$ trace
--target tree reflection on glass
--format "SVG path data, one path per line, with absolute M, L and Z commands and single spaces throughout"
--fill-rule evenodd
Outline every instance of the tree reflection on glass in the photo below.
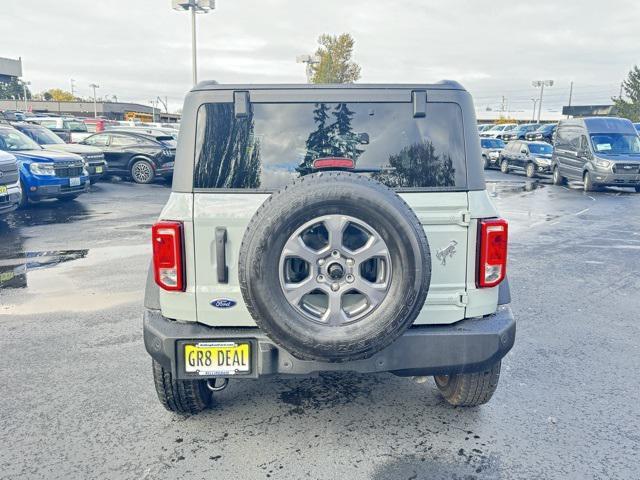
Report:
M 380 171 L 373 174 L 372 178 L 392 188 L 431 187 L 447 187 L 455 185 L 455 171 L 451 157 L 447 154 L 441 155 L 436 154 L 436 149 L 431 141 L 422 141 L 403 148 L 400 152 L 389 157 L 389 165 Z
M 317 126 L 315 130 L 309 134 L 306 143 L 306 153 L 303 161 L 296 169 L 302 176 L 312 172 L 313 161 L 319 158 L 332 157 L 350 158 L 355 161 L 365 151 L 360 148 L 360 136 L 354 132 L 351 123 L 355 113 L 349 109 L 346 103 L 337 104 L 331 113 L 336 120 L 328 125 L 330 107 L 324 103 L 317 103 L 313 111 L 314 121 Z
M 251 108 L 247 117 L 235 118 L 233 104 L 207 104 L 206 109 L 206 121 L 204 131 L 205 141 L 203 141 L 195 172 L 197 184 L 205 188 L 259 188 L 261 183 L 260 177 L 261 173 L 260 143 L 254 134 L 254 125 L 253 112 Z

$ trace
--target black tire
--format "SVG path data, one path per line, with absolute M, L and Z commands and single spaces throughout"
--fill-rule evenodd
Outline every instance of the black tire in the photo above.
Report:
M 135 183 L 142 184 L 149 184 L 153 182 L 155 178 L 155 170 L 152 164 L 148 160 L 142 159 L 136 159 L 131 165 L 130 170 L 130 174 L 131 178 Z
M 488 169 L 489 165 L 487 157 L 484 154 L 482 157 L 483 165 L 483 169 L 486 170 Z
M 553 184 L 557 186 L 561 186 L 566 184 L 566 178 L 561 175 L 559 169 L 558 165 L 554 166 L 552 174 L 552 178 Z
M 93 185 L 96 183 L 97 183 L 98 179 L 97 178 L 94 178 L 90 179 L 90 184 Z
M 65 195 L 67 196 L 63 196 L 57 197 L 58 200 L 64 202 L 68 202 L 73 201 L 78 198 L 79 195 Z
M 436 385 L 447 402 L 454 406 L 472 407 L 487 403 L 493 395 L 497 387 L 499 380 L 501 366 L 501 362 L 499 361 L 487 370 L 475 373 L 459 374 L 436 376 L 434 378 Z
M 590 172 L 588 172 L 588 171 L 584 173 L 583 182 L 583 188 L 585 192 L 589 192 L 598 191 L 599 187 L 593 183 Z
M 167 410 L 182 414 L 195 414 L 211 406 L 212 402 L 212 393 L 208 388 L 205 380 L 174 380 L 170 370 L 166 370 L 156 361 L 152 360 L 153 375 L 156 392 L 161 403 Z
M 640 193 L 640 185 L 638 186 L 633 187 L 635 188 L 635 192 L 638 193 Z
M 300 359 L 337 362 L 367 358 L 392 343 L 412 324 L 424 304 L 430 283 L 431 271 L 430 250 L 424 230 L 415 214 L 393 190 L 370 178 L 357 174 L 342 172 L 324 172 L 302 177 L 274 194 L 263 203 L 250 222 L 245 232 L 239 254 L 239 281 L 244 300 L 257 325 L 267 333 L 272 340 Z M 297 229 L 323 215 L 336 215 L 349 216 L 365 222 L 378 233 L 387 246 L 391 265 L 388 291 L 375 309 L 356 322 L 331 326 L 310 320 L 298 311 L 286 298 L 280 283 L 279 260 L 285 244 Z
M 18 208 L 22 209 L 25 208 L 29 206 L 29 200 L 27 194 L 27 192 L 25 186 L 22 182 L 20 182 L 21 190 L 22 193 Z
M 535 165 L 531 162 L 530 162 L 526 164 L 525 173 L 527 178 L 535 178 L 536 176 L 536 170 Z
M 503 158 L 504 159 L 501 159 L 500 167 L 500 171 L 504 174 L 508 174 L 510 169 L 509 166 L 509 164 L 507 160 Z

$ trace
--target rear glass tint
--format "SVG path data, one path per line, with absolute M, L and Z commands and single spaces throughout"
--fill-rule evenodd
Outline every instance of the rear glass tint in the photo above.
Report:
M 315 172 L 314 160 L 329 158 L 352 159 L 355 171 L 365 174 L 391 187 L 404 190 L 445 189 L 460 189 L 466 187 L 466 172 L 462 112 L 456 103 L 428 103 L 425 118 L 414 118 L 412 103 L 252 103 L 248 117 L 235 118 L 233 103 L 211 103 L 201 106 L 198 112 L 194 188 L 253 189 L 269 191 L 278 189 L 300 176 Z

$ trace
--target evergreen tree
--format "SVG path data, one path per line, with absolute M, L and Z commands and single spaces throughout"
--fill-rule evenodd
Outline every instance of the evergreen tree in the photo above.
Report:
M 306 152 L 304 160 L 296 169 L 301 175 L 306 175 L 312 171 L 312 164 L 315 159 L 331 155 L 331 141 L 330 136 L 332 125 L 327 125 L 329 117 L 329 113 L 330 107 L 324 103 L 317 103 L 313 112 L 314 121 L 317 125 L 316 130 L 310 133 L 306 142 Z
M 12 77 L 9 82 L 0 82 L 0 99 L 24 99 L 24 82 L 16 77 Z M 26 90 L 27 98 L 32 98 L 31 93 L 27 85 Z
M 627 78 L 623 83 L 623 91 L 627 99 L 621 98 L 613 98 L 614 103 L 617 110 L 617 115 L 624 118 L 627 118 L 634 122 L 640 122 L 640 69 L 636 64 L 629 73 Z

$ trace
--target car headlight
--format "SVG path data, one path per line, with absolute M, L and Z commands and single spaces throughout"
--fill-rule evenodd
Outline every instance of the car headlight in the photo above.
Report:
M 499 156 L 498 152 L 491 152 L 490 151 L 489 156 L 491 159 L 495 159 L 499 157 Z
M 596 161 L 595 159 L 595 164 L 597 167 L 604 168 L 609 168 L 612 164 L 613 163 L 607 160 L 597 159 Z
M 29 167 L 31 172 L 36 175 L 51 176 L 55 176 L 54 164 L 48 163 L 32 162 Z
M 549 159 L 538 159 L 537 162 L 541 165 L 549 165 L 551 164 L 551 160 Z

